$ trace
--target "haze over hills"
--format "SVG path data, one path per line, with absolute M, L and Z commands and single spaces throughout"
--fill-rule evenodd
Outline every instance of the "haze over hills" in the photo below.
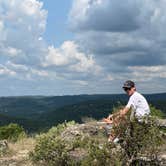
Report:
M 124 94 L 115 94 L 111 95 L 84 95 L 62 96 L 53 96 L 49 97 L 41 96 L 34 96 L 12 97 L 0 97 L 0 125 L 8 124 L 12 122 L 21 124 L 25 128 L 29 131 L 34 131 L 46 129 L 56 124 L 61 123 L 65 121 L 74 120 L 77 122 L 81 122 L 83 117 L 90 117 L 100 119 L 106 116 L 111 112 L 113 107 L 118 105 L 120 103 L 125 105 L 128 99 L 128 97 Z M 159 109 L 166 113 L 166 92 L 161 94 L 155 94 L 145 95 L 149 103 L 150 103 Z

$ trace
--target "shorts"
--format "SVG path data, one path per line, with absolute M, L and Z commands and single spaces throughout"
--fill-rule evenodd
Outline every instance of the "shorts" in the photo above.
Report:
M 113 125 L 111 124 L 107 124 L 105 128 L 107 135 L 110 135 L 112 132 Z
M 146 114 L 143 116 L 139 116 L 135 115 L 135 118 L 139 121 L 137 122 L 143 123 L 143 122 L 147 123 L 149 118 L 149 116 L 150 115 Z

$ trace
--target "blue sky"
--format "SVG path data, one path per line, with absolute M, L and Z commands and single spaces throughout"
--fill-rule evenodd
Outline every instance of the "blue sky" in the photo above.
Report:
M 69 29 L 67 19 L 68 21 L 68 14 L 70 10 L 72 4 L 72 0 L 63 0 L 57 1 L 47 0 L 43 0 L 41 1 L 45 4 L 44 5 L 43 7 L 48 11 L 47 26 L 45 34 L 44 32 L 44 37 L 46 41 L 50 44 L 55 44 L 55 46 L 59 46 L 66 40 L 72 40 L 73 38 L 73 34 Z
M 121 88 L 124 81 L 130 79 L 136 82 L 137 90 L 143 93 L 155 93 L 166 92 L 166 34 L 165 30 L 166 22 L 166 0 L 125 0 L 125 4 L 120 0 L 62 0 L 58 1 L 48 0 L 0 0 L 0 88 L 1 86 L 0 96 L 40 95 L 56 95 L 77 94 L 124 93 Z

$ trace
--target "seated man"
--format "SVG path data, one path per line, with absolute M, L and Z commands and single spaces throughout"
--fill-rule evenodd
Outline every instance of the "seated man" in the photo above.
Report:
M 130 109 L 132 110 L 135 118 L 140 122 L 144 119 L 143 118 L 150 114 L 150 109 L 148 104 L 146 100 L 141 94 L 136 91 L 135 83 L 132 81 L 129 80 L 125 82 L 123 86 L 124 91 L 126 92 L 128 96 L 130 96 L 128 103 L 124 108 L 114 115 L 115 114 L 110 115 L 105 119 L 104 120 L 107 124 L 111 124 L 118 125 L 118 123 L 120 123 L 122 117 L 122 119 L 128 113 Z M 109 138 L 113 141 L 115 138 L 114 134 L 111 134 Z M 114 117 L 116 118 L 113 118 Z

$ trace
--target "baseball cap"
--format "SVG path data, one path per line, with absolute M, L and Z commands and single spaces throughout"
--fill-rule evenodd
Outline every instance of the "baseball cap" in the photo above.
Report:
M 130 88 L 135 87 L 135 83 L 133 81 L 129 80 L 127 80 L 124 84 L 122 88 Z

